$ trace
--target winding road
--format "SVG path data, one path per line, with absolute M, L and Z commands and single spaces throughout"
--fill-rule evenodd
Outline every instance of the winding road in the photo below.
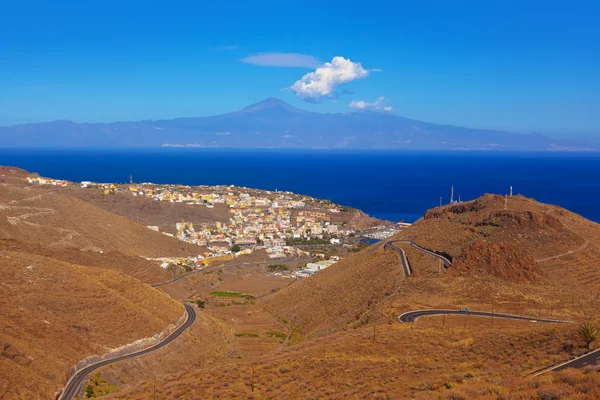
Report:
M 70 378 L 65 387 L 58 400 L 72 400 L 80 391 L 88 375 L 92 372 L 104 366 L 125 360 L 141 356 L 164 347 L 172 342 L 190 327 L 194 322 L 196 318 L 196 314 L 193 307 L 186 304 L 185 306 L 187 317 L 186 321 L 165 339 L 154 345 L 145 349 L 132 353 L 96 362 L 85 367 L 79 370 Z
M 544 370 L 540 372 L 535 374 L 534 376 L 538 376 L 547 372 L 552 371 L 559 371 L 568 368 L 583 368 L 589 365 L 598 365 L 600 362 L 600 349 L 596 350 L 588 353 L 574 359 L 550 368 Z
M 493 312 L 475 311 L 462 312 L 458 310 L 428 309 L 429 310 L 417 310 L 411 311 L 401 314 L 398 318 L 399 322 L 404 323 L 408 323 L 413 322 L 419 318 L 429 316 L 445 315 L 449 314 L 464 315 L 470 315 L 492 317 L 536 322 L 559 323 L 566 323 L 566 321 L 538 318 Z
M 471 315 L 511 319 L 536 322 L 549 323 L 569 323 L 569 321 L 546 319 L 522 316 L 510 314 L 486 312 L 482 311 L 473 311 L 463 312 L 456 310 L 428 309 L 430 310 L 418 310 L 410 311 L 402 314 L 398 317 L 399 323 L 410 323 L 422 317 L 451 314 L 458 315 Z M 590 365 L 596 365 L 600 364 L 600 349 L 597 349 L 574 359 L 552 367 L 544 369 L 532 376 L 538 376 L 547 372 L 554 371 L 558 371 L 569 368 L 583 368 Z
M 170 284 L 180 280 L 188 276 L 199 272 L 203 272 L 207 270 L 208 269 L 198 269 L 193 271 L 175 278 L 168 281 L 149 285 L 154 288 L 155 288 Z
M 388 247 L 393 249 L 397 251 L 401 261 L 403 268 L 405 276 L 406 277 L 410 276 L 412 272 L 412 271 L 408 262 L 405 252 L 402 248 L 398 247 L 393 244 L 393 243 L 397 241 L 389 241 L 384 244 L 384 249 L 388 248 Z
M 435 252 L 428 249 L 422 247 L 418 245 L 411 240 L 395 240 L 391 243 L 397 242 L 406 243 L 410 245 L 412 247 L 422 252 L 426 253 L 435 257 L 441 260 L 444 264 L 445 268 L 447 268 L 451 266 L 452 262 L 447 258 Z
M 201 272 L 209 272 L 217 270 L 243 266 L 248 265 L 267 265 L 273 262 L 270 260 L 260 262 L 249 262 L 237 264 L 222 264 L 215 266 L 198 269 L 180 276 L 171 280 L 154 284 L 150 284 L 151 287 L 155 288 L 167 285 L 178 281 L 191 275 Z M 286 262 L 295 259 L 292 257 L 285 257 L 281 258 L 279 262 Z
M 435 257 L 439 259 L 444 263 L 444 267 L 447 268 L 451 266 L 451 261 L 447 258 L 430 250 L 424 248 L 418 245 L 410 240 L 394 240 L 385 242 L 384 249 L 388 248 L 392 248 L 398 252 L 403 266 L 404 272 L 407 277 L 412 274 L 412 270 L 409 263 L 404 250 L 393 243 L 405 243 L 422 252 L 426 253 Z

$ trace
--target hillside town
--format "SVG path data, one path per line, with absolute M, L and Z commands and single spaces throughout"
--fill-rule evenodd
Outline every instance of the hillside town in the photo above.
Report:
M 322 258 L 321 264 L 309 265 L 293 277 L 305 277 L 329 266 L 339 258 L 313 250 L 312 246 L 353 246 L 345 243 L 347 239 L 359 236 L 381 239 L 396 234 L 403 225 L 386 223 L 359 232 L 342 219 L 338 218 L 347 208 L 328 201 L 290 192 L 257 190 L 233 186 L 206 186 L 162 185 L 147 183 L 123 185 L 119 184 L 83 181 L 78 184 L 68 181 L 37 177 L 27 177 L 28 183 L 61 187 L 78 186 L 83 189 L 95 189 L 108 196 L 121 192 L 136 197 L 145 197 L 159 202 L 182 203 L 191 207 L 205 207 L 209 209 L 219 206 L 226 208 L 231 218 L 226 222 L 220 222 L 195 224 L 189 220 L 175 223 L 175 233 L 161 231 L 158 225 L 148 225 L 147 228 L 200 247 L 198 254 L 189 257 L 165 258 L 156 259 L 164 269 L 176 265 L 192 268 L 201 268 L 209 266 L 217 261 L 222 262 L 263 250 L 269 259 L 278 259 L 288 257 L 303 257 Z

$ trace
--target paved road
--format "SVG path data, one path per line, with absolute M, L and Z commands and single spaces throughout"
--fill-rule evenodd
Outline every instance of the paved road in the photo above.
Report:
M 182 279 L 190 275 L 195 274 L 201 272 L 208 272 L 220 269 L 239 267 L 247 265 L 267 265 L 272 263 L 272 260 L 265 261 L 249 262 L 238 264 L 223 264 L 211 267 L 207 267 L 202 269 L 198 269 L 171 280 L 163 282 L 149 285 L 154 288 L 167 285 L 173 283 Z M 281 263 L 284 263 L 289 261 L 293 261 L 297 258 L 291 257 L 286 257 L 277 260 Z
M 399 242 L 400 243 L 406 243 L 418 250 L 424 252 L 437 258 L 443 261 L 445 268 L 447 268 L 451 266 L 452 262 L 447 258 L 428 249 L 422 247 L 410 240 L 395 240 L 391 241 L 385 243 L 388 244 L 388 243 L 393 246 L 393 243 Z
M 544 370 L 534 375 L 537 376 L 550 371 L 557 371 L 562 370 L 568 368 L 583 368 L 589 365 L 596 365 L 600 364 L 600 349 L 596 350 L 584 355 L 564 363 Z
M 185 305 L 187 316 L 187 320 L 170 335 L 162 341 L 155 345 L 145 349 L 129 354 L 97 362 L 86 367 L 78 371 L 70 378 L 61 395 L 58 400 L 72 400 L 80 391 L 88 375 L 95 370 L 102 367 L 116 362 L 141 356 L 164 347 L 173 341 L 189 328 L 194 322 L 196 318 L 196 314 L 194 309 L 191 305 Z
M 406 256 L 405 251 L 401 248 L 393 244 L 393 243 L 397 241 L 389 241 L 384 244 L 384 249 L 389 248 L 391 248 L 397 251 L 399 255 L 403 268 L 405 276 L 406 277 L 410 276 L 412 272 L 412 271 L 409 265 L 408 260 Z
M 539 322 L 558 323 L 565 323 L 566 321 L 529 317 L 509 314 L 487 312 L 483 311 L 470 311 L 467 313 L 462 313 L 458 310 L 428 309 L 430 310 L 419 310 L 411 311 L 401 314 L 398 318 L 399 322 L 404 323 L 414 322 L 416 319 L 427 316 L 444 315 L 448 314 L 469 315 L 492 317 L 510 319 Z
M 183 275 L 174 279 L 165 282 L 154 284 L 149 285 L 154 288 L 159 287 L 173 283 L 188 276 L 202 271 L 206 271 L 206 269 L 199 269 Z

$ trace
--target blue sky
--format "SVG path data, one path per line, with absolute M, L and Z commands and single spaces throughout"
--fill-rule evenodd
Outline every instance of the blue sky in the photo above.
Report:
M 273 95 L 296 106 L 320 112 L 348 112 L 358 108 L 371 108 L 425 121 L 524 132 L 538 131 L 556 136 L 600 136 L 600 7 L 596 1 L 459 1 L 390 1 L 368 2 L 242 1 L 238 2 L 164 1 L 48 1 L 6 0 L 0 7 L 0 125 L 67 119 L 82 122 L 152 119 L 210 115 L 235 110 Z M 332 63 L 335 57 L 349 64 L 305 77 L 325 62 Z M 302 82 L 315 86 L 302 88 Z

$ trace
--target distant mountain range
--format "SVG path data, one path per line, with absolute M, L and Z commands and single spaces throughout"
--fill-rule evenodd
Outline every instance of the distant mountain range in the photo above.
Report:
M 204 147 L 267 148 L 322 148 L 359 149 L 453 149 L 476 150 L 598 150 L 591 146 L 561 141 L 536 133 L 526 135 L 501 131 L 476 129 L 430 123 L 404 118 L 393 114 L 373 111 L 361 111 L 346 113 L 316 113 L 296 108 L 279 99 L 272 97 L 241 110 L 225 114 L 205 117 L 180 118 L 169 120 L 150 120 L 134 122 L 92 123 L 77 123 L 65 120 L 0 127 L 0 146 L 112 147 Z

